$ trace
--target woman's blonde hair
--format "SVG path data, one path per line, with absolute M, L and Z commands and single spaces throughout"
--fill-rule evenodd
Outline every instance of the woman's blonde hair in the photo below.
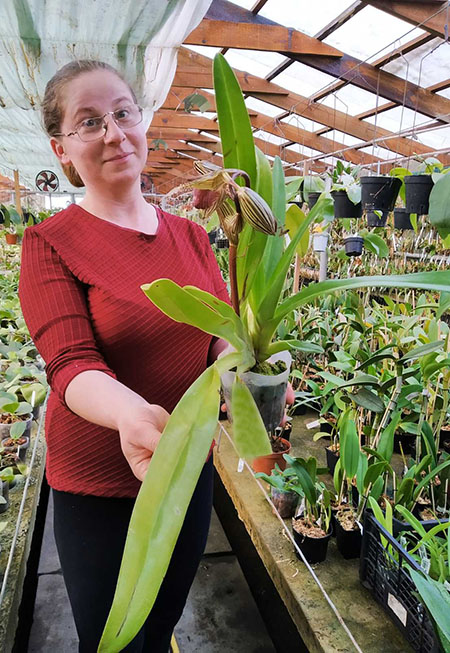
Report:
M 133 90 L 114 67 L 104 62 L 93 60 L 79 60 L 68 63 L 58 70 L 52 78 L 47 83 L 42 104 L 42 113 L 44 126 L 49 136 L 51 137 L 60 132 L 65 107 L 64 104 L 63 91 L 67 84 L 83 73 L 89 72 L 97 70 L 102 70 L 113 73 L 128 85 L 134 101 L 136 102 L 136 96 Z M 84 183 L 76 169 L 72 164 L 66 165 L 62 164 L 62 168 L 66 176 L 71 184 L 76 187 L 84 187 Z

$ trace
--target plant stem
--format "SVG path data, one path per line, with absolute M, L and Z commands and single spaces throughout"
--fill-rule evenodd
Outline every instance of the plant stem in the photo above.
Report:
M 237 247 L 230 243 L 229 250 L 229 275 L 230 281 L 231 299 L 232 305 L 234 310 L 238 316 L 240 315 L 239 298 L 238 291 L 237 278 L 236 263 Z

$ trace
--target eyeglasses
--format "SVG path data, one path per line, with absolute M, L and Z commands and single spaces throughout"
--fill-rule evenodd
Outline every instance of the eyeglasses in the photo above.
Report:
M 77 135 L 81 141 L 86 142 L 94 141 L 104 137 L 109 124 L 105 120 L 106 116 L 111 116 L 116 124 L 123 130 L 129 129 L 141 123 L 143 118 L 143 109 L 136 104 L 132 104 L 121 108 L 115 111 L 107 112 L 101 116 L 95 117 L 90 117 L 83 120 L 77 125 L 75 130 L 66 134 L 60 133 L 55 133 L 54 136 L 68 136 Z

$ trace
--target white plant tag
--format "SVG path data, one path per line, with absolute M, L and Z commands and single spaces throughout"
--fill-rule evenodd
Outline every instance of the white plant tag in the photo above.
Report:
M 394 613 L 404 626 L 406 626 L 407 620 L 407 612 L 405 608 L 397 598 L 389 592 L 388 597 L 388 605 Z
M 238 462 L 238 465 L 237 469 L 238 473 L 241 473 L 243 471 L 244 467 L 244 459 L 240 458 Z
M 314 420 L 314 421 L 307 423 L 306 426 L 308 429 L 312 429 L 319 428 L 320 426 L 320 420 Z

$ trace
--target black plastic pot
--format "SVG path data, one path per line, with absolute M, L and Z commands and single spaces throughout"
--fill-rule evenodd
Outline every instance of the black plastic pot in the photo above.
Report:
M 318 200 L 321 194 L 320 192 L 310 192 L 308 195 L 308 206 L 311 210 Z
M 217 229 L 212 229 L 208 234 L 210 245 L 215 244 L 217 235 Z
M 305 404 L 297 404 L 292 411 L 292 416 L 302 416 L 306 414 L 307 410 L 307 408 Z
M 362 254 L 363 246 L 364 241 L 362 237 L 358 236 L 350 236 L 344 239 L 344 243 L 346 255 L 350 257 L 360 256 Z
M 337 218 L 359 218 L 362 214 L 362 203 L 355 204 L 349 199 L 346 190 L 339 190 L 337 191 L 332 191 L 331 193 L 334 203 L 334 216 Z
M 400 444 L 405 454 L 410 454 L 415 446 L 416 435 L 408 434 L 401 432 L 395 432 L 394 435 L 394 452 L 401 453 Z
M 217 248 L 221 249 L 225 249 L 229 248 L 229 241 L 227 238 L 223 237 L 221 238 L 216 238 L 215 243 Z
M 393 210 L 402 183 L 400 179 L 394 177 L 376 176 L 360 177 L 362 192 L 361 202 L 364 210 L 376 210 L 389 211 Z
M 322 562 L 326 559 L 328 543 L 331 537 L 331 531 L 326 535 L 320 538 L 312 538 L 297 532 L 293 530 L 294 539 L 300 549 L 308 562 L 311 564 Z M 295 553 L 300 560 L 301 558 L 296 550 Z
M 348 531 L 344 529 L 340 523 L 338 518 L 336 517 L 335 521 L 336 539 L 337 547 L 342 556 L 346 559 L 350 559 L 359 558 L 361 549 L 362 539 L 361 531 L 359 527 L 355 530 Z
M 410 213 L 407 209 L 403 208 L 394 208 L 394 228 L 401 230 L 412 230 L 413 226 L 410 219 Z
M 433 181 L 431 175 L 411 175 L 405 177 L 405 188 L 406 208 L 409 213 L 415 213 L 419 215 L 428 214 L 429 208 L 429 196 L 433 186 Z
M 328 467 L 329 468 L 331 476 L 333 476 L 337 462 L 339 458 L 338 454 L 327 447 L 325 448 L 327 468 Z
M 378 216 L 374 211 L 366 211 L 367 223 L 368 227 L 384 227 L 386 224 L 389 212 L 387 211 L 382 211 L 382 217 Z

